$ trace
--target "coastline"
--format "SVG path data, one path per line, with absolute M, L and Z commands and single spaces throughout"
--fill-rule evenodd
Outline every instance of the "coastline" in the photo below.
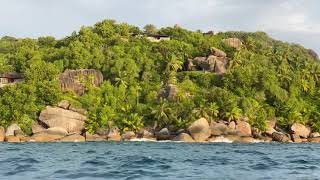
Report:
M 89 133 L 85 126 L 87 118 L 86 110 L 72 107 L 68 101 L 65 100 L 60 102 L 57 106 L 49 106 L 41 112 L 38 121 L 32 124 L 32 134 L 27 135 L 18 124 L 13 124 L 6 128 L 0 127 L 0 142 L 18 143 L 21 142 L 96 142 L 109 141 L 164 142 L 207 143 L 267 143 L 271 142 L 292 143 L 320 143 L 320 133 L 316 132 L 312 132 L 311 128 L 302 124 L 296 123 L 284 130 L 279 127 L 276 119 L 269 120 L 264 130 L 260 130 L 251 126 L 249 122 L 249 118 L 243 117 L 235 121 L 213 120 L 209 121 L 205 118 L 201 118 L 195 121 L 186 128 L 181 128 L 173 126 L 159 127 L 154 128 L 146 126 L 136 131 L 122 131 L 115 126 L 107 128 L 98 128 L 95 133 Z
M 173 126 L 169 126 L 161 128 L 144 127 L 137 131 L 121 131 L 118 127 L 98 128 L 94 134 L 88 132 L 85 126 L 86 116 L 86 110 L 82 109 L 73 108 L 69 102 L 65 100 L 60 102 L 57 106 L 49 106 L 40 113 L 39 120 L 32 125 L 32 134 L 26 135 L 18 124 L 13 124 L 6 128 L 0 127 L 0 142 L 18 143 L 21 142 L 81 142 L 114 141 L 169 142 L 204 143 L 255 143 L 260 142 L 305 143 L 309 142 L 320 143 L 320 133 L 316 132 L 312 132 L 310 127 L 297 123 L 292 124 L 287 130 L 281 129 L 277 124 L 276 119 L 268 121 L 266 128 L 262 131 L 251 126 L 249 122 L 249 118 L 243 117 L 238 120 L 234 121 L 213 120 L 209 121 L 204 118 L 200 118 L 184 129 Z

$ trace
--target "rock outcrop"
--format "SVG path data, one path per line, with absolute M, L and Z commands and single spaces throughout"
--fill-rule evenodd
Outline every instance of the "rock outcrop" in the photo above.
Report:
M 21 130 L 21 129 L 18 124 L 14 124 L 10 125 L 6 130 L 6 132 L 5 136 L 14 136 L 15 135 L 14 132 L 16 130 Z
M 203 71 L 214 72 L 218 74 L 222 74 L 226 73 L 228 64 L 228 58 L 226 57 L 226 53 L 216 48 L 212 47 L 210 50 L 211 53 L 212 54 L 207 57 L 196 57 L 193 59 L 188 60 L 187 64 L 186 65 L 186 69 L 189 71 L 197 71 L 201 70 Z
M 191 135 L 196 142 L 201 142 L 205 141 L 211 136 L 211 132 L 210 127 L 208 121 L 204 118 L 200 118 L 200 119 L 191 124 L 191 126 L 189 126 L 188 130 Z
M 235 121 L 231 121 L 228 125 L 228 128 L 231 130 L 235 130 L 236 129 L 236 125 Z
M 236 38 L 226 38 L 228 39 L 224 39 L 222 42 L 225 44 L 238 50 L 240 50 L 240 49 L 242 45 L 242 41 L 240 39 Z
M 194 142 L 194 140 L 189 134 L 185 133 L 181 133 L 173 139 L 174 141 L 187 142 Z
M 244 121 L 238 121 L 236 127 L 236 131 L 237 131 L 243 136 L 252 136 L 252 134 L 251 127 L 249 123 Z
M 66 92 L 71 91 L 72 91 L 80 95 L 84 94 L 86 90 L 85 84 L 88 82 L 95 86 L 100 86 L 103 81 L 103 76 L 101 72 L 93 69 L 81 69 L 77 70 L 67 70 L 59 76 L 62 91 Z
M 69 108 L 71 105 L 69 101 L 67 100 L 63 100 L 59 102 L 57 106 L 64 109 L 69 109 Z
M 320 143 L 320 137 L 316 137 L 312 138 L 308 138 L 308 142 L 315 143 Z
M 320 133 L 319 132 L 315 132 L 310 134 L 310 138 L 315 138 L 320 137 Z
M 85 142 L 85 137 L 82 136 L 78 134 L 71 134 L 73 135 L 69 135 L 64 137 L 59 140 L 61 142 Z
M 310 128 L 298 123 L 295 123 L 291 125 L 290 129 L 292 132 L 293 133 L 303 138 L 308 138 L 311 132 L 311 129 Z
M 5 138 L 5 131 L 4 127 L 0 127 L 0 142 L 3 142 Z
M 164 128 L 160 130 L 156 135 L 157 140 L 170 140 L 171 136 L 169 131 L 168 128 Z
M 123 133 L 121 137 L 122 139 L 123 140 L 127 141 L 132 139 L 136 137 L 135 133 L 132 131 L 128 131 L 130 132 L 126 132 L 124 135 Z
M 227 55 L 225 52 L 217 48 L 213 47 L 211 47 L 210 50 L 211 54 L 217 57 L 226 57 Z
M 46 128 L 45 128 L 41 125 L 37 123 L 33 123 L 32 126 L 32 133 L 35 134 L 46 130 Z
M 293 134 L 289 135 L 291 136 L 291 140 L 296 143 L 301 143 L 302 141 L 302 140 L 299 135 Z
M 89 142 L 93 142 L 106 141 L 106 139 L 102 137 L 97 134 L 91 134 L 87 132 L 85 134 L 85 140 Z
M 252 143 L 256 141 L 253 137 L 247 136 L 242 136 L 244 137 L 240 137 L 234 140 L 233 142 L 238 143 Z
M 173 101 L 177 99 L 178 91 L 178 87 L 176 85 L 170 84 L 169 85 L 161 89 L 158 93 L 158 97 L 160 98 L 164 98 L 170 100 L 168 101 Z
M 280 132 L 274 132 L 272 135 L 272 137 L 273 141 L 282 142 L 289 142 L 290 141 L 289 137 L 285 134 Z
M 119 141 L 121 140 L 121 136 L 118 128 L 114 127 L 114 128 L 109 129 L 107 135 L 107 139 L 110 141 Z
M 264 134 L 271 137 L 274 131 L 275 132 L 276 132 L 275 128 L 276 124 L 276 120 L 271 120 L 267 122 L 265 131 L 262 133 Z
M 6 142 L 15 143 L 21 142 L 19 137 L 13 136 L 9 135 L 11 136 L 6 136 L 5 139 Z
M 152 130 L 142 129 L 137 133 L 137 138 L 150 139 L 154 139 L 155 137 L 154 132 Z
M 213 121 L 210 123 L 211 135 L 214 136 L 227 135 L 229 130 L 228 126 L 222 122 L 219 122 L 217 123 Z
M 62 138 L 68 135 L 68 132 L 64 129 L 60 127 L 54 127 L 46 130 L 32 135 L 30 139 L 30 141 L 39 142 L 52 142 L 57 141 Z
M 56 107 L 47 106 L 47 108 L 40 113 L 40 115 L 39 120 L 44 124 L 50 128 L 51 127 L 61 127 L 65 129 L 70 133 L 77 133 L 81 132 L 84 128 L 84 124 L 86 119 L 86 116 L 76 112 Z

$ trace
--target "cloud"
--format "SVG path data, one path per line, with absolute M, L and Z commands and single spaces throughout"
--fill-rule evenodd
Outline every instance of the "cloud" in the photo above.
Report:
M 146 24 L 152 23 L 159 27 L 177 24 L 189 29 L 195 30 L 199 29 L 206 30 L 224 31 L 231 30 L 260 31 L 262 30 L 272 34 L 277 38 L 289 41 L 296 41 L 316 50 L 320 53 L 320 45 L 316 42 L 320 42 L 320 25 L 319 21 L 320 15 L 318 8 L 320 5 L 320 1 L 316 0 L 271 0 L 265 1 L 259 0 L 160 0 L 53 0 L 0 0 L 0 36 L 7 35 L 22 37 L 35 37 L 48 35 L 52 35 L 60 38 L 78 30 L 83 25 L 91 25 L 101 20 L 109 18 L 122 22 L 126 22 L 142 27 Z

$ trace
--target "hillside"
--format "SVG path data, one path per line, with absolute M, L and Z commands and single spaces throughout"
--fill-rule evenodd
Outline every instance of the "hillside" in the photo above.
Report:
M 310 126 L 315 131 L 320 131 L 320 62 L 315 52 L 299 45 L 283 42 L 273 39 L 263 32 L 248 33 L 244 32 L 232 32 L 205 34 L 199 31 L 193 32 L 178 26 L 156 29 L 150 25 L 146 26 L 145 31 L 134 26 L 109 20 L 105 20 L 89 27 L 85 27 L 65 38 L 58 40 L 53 37 L 41 37 L 37 39 L 18 39 L 11 37 L 3 37 L 0 41 L 0 74 L 12 72 L 22 73 L 25 80 L 12 86 L 3 87 L 0 91 L 0 126 L 6 127 L 13 123 L 18 123 L 26 133 L 30 133 L 32 123 L 37 120 L 41 111 L 48 105 L 55 105 L 63 99 L 67 99 L 75 106 L 88 110 L 87 131 L 94 133 L 98 128 L 117 126 L 121 131 L 138 130 L 142 127 L 147 126 L 160 128 L 172 126 L 178 129 L 185 128 L 197 119 L 203 117 L 209 120 L 220 120 L 231 121 L 243 118 L 248 118 L 251 126 L 264 131 L 267 121 L 276 119 L 279 126 L 284 129 L 296 122 Z M 104 80 L 100 86 L 95 86 L 86 82 L 86 92 L 81 95 L 71 92 L 63 92 L 59 82 L 59 75 L 68 69 L 93 69 L 101 72 Z M 145 33 L 155 35 L 163 35 L 171 39 L 157 42 L 149 41 Z M 236 38 L 242 42 L 235 45 L 225 42 L 229 38 Z

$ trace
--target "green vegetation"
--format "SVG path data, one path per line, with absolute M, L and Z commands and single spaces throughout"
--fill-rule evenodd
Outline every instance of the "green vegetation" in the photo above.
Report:
M 185 127 L 197 118 L 204 117 L 213 120 L 223 119 L 229 121 L 235 120 L 245 116 L 249 117 L 251 125 L 260 129 L 264 128 L 267 120 L 277 118 L 283 127 L 295 122 L 311 125 L 315 130 L 320 131 L 320 65 L 310 51 L 298 45 L 281 42 L 273 39 L 263 32 L 250 33 L 242 32 L 228 32 L 206 37 L 199 31 L 195 32 L 189 31 L 178 26 L 157 29 L 152 25 L 146 25 L 145 30 L 149 32 L 170 35 L 172 40 L 157 43 L 151 42 L 144 38 L 138 38 L 131 35 L 143 32 L 139 28 L 123 23 L 119 24 L 112 20 L 106 20 L 96 24 L 92 27 L 82 27 L 80 31 L 60 40 L 50 37 L 41 37 L 37 39 L 17 39 L 10 37 L 3 37 L 0 41 L 0 73 L 7 72 L 16 72 L 23 73 L 26 78 L 25 82 L 12 86 L 7 86 L 0 91 L 0 126 L 7 126 L 14 122 L 19 123 L 25 131 L 30 132 L 30 126 L 37 118 L 40 112 L 47 105 L 53 105 L 62 99 L 68 99 L 89 110 L 89 119 L 87 123 L 87 129 L 92 133 L 99 127 L 118 126 L 122 131 L 137 130 L 143 126 L 152 126 L 156 125 L 160 127 L 171 125 L 178 127 Z M 101 70 L 105 80 L 101 87 L 88 87 L 88 92 L 80 97 L 70 93 L 66 94 L 61 92 L 58 79 L 58 75 L 66 69 L 79 69 L 86 68 Z M 213 73 L 184 71 L 183 64 L 189 59 L 198 56 L 207 56 L 210 47 L 216 47 L 226 52 L 230 58 L 228 71 L 223 77 Z M 169 84 L 175 84 L 179 90 L 176 100 L 158 99 L 159 90 Z M 222 39 L 231 37 L 239 38 L 245 45 L 238 51 L 223 44 Z

